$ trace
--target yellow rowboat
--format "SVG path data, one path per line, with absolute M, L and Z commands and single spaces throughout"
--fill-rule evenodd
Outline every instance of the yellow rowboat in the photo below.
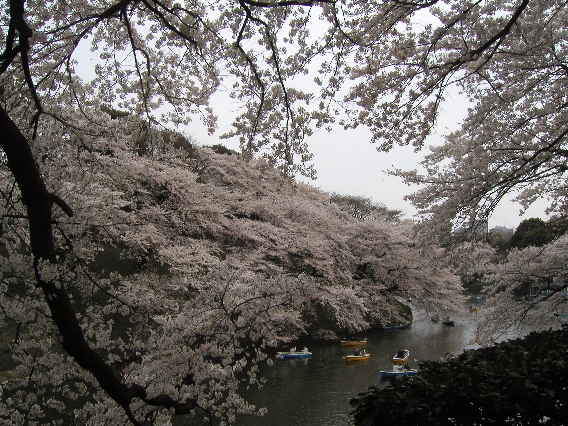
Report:
M 362 338 L 364 339 L 350 340 L 342 340 L 341 343 L 342 347 L 353 346 L 357 346 L 366 344 L 367 340 L 367 338 Z
M 363 354 L 361 355 L 348 355 L 344 358 L 346 358 L 348 362 L 354 362 L 366 360 L 370 358 L 370 354 Z

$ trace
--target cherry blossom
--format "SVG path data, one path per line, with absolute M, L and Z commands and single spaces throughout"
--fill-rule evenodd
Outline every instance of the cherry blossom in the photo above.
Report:
M 524 189 L 519 199 L 527 205 L 538 196 L 549 196 L 552 212 L 564 215 L 564 42 L 566 10 L 562 2 L 381 2 L 317 0 L 214 2 L 129 1 L 9 1 L 1 14 L 0 97 L 2 228 L 0 315 L 13 332 L 7 343 L 18 365 L 10 382 L 2 386 L 1 417 L 11 424 L 31 424 L 49 415 L 51 424 L 169 424 L 171 417 L 195 414 L 229 424 L 240 413 L 264 413 L 238 396 L 242 384 L 262 385 L 257 364 L 269 361 L 272 348 L 304 334 L 332 337 L 336 331 L 358 331 L 400 316 L 394 297 L 417 299 L 429 309 L 451 310 L 460 307 L 458 269 L 439 244 L 457 225 L 478 223 L 511 189 Z M 426 224 L 418 235 L 413 223 L 382 215 L 352 217 L 343 202 L 290 178 L 298 173 L 314 176 L 307 140 L 319 128 L 367 126 L 383 151 L 398 143 L 422 148 L 435 127 L 444 96 L 457 86 L 473 105 L 462 127 L 433 149 L 424 164 L 429 174 L 394 171 L 422 188 L 411 197 Z M 231 129 L 221 136 L 239 138 L 241 157 L 218 155 L 209 149 L 171 144 L 176 127 L 199 117 L 213 133 L 219 120 L 210 96 L 223 89 L 234 103 Z M 88 73 L 80 53 L 90 47 L 93 65 Z M 324 314 L 330 325 L 322 326 L 315 320 Z

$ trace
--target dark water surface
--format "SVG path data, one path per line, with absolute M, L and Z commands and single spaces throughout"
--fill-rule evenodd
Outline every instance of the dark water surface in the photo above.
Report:
M 249 390 L 248 399 L 258 407 L 266 407 L 269 413 L 262 417 L 245 417 L 238 420 L 238 426 L 343 426 L 352 424 L 352 420 L 348 415 L 351 410 L 348 400 L 369 387 L 384 384 L 379 377 L 379 370 L 392 370 L 392 358 L 399 348 L 403 347 L 410 350 L 410 367 L 418 368 L 416 360 L 439 360 L 448 353 L 459 354 L 465 349 L 477 346 L 471 344 L 477 322 L 483 317 L 483 302 L 468 301 L 462 313 L 452 316 L 455 321 L 455 327 L 444 326 L 441 322 L 435 323 L 423 313 L 414 312 L 414 321 L 408 329 L 387 331 L 377 330 L 361 333 L 360 337 L 367 337 L 366 351 L 371 354 L 371 359 L 357 363 L 347 363 L 345 356 L 352 353 L 353 348 L 342 348 L 339 341 L 319 342 L 310 343 L 308 348 L 313 354 L 313 358 L 300 360 L 275 360 L 273 366 L 263 366 L 260 373 L 269 380 L 262 389 Z M 475 304 L 480 307 L 478 314 L 470 313 L 468 308 L 469 304 Z

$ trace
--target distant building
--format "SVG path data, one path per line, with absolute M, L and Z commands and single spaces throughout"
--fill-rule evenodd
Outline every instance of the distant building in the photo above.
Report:
M 478 239 L 489 234 L 498 234 L 502 235 L 504 239 L 510 239 L 514 233 L 514 229 L 509 228 L 502 226 L 497 226 L 488 230 L 488 222 L 484 220 L 480 220 L 472 226 L 468 228 L 465 227 L 459 228 L 454 231 L 454 235 L 459 236 L 468 240 Z
M 512 236 L 514 233 L 514 229 L 509 228 L 502 226 L 497 226 L 489 230 L 489 233 L 500 233 L 507 237 L 512 237 Z
M 466 240 L 476 239 L 485 235 L 488 233 L 488 226 L 486 220 L 480 220 L 476 222 L 471 226 L 466 228 L 459 228 L 454 231 L 454 234 L 460 236 Z

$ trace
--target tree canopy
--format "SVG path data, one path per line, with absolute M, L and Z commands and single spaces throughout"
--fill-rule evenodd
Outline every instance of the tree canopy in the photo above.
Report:
M 298 173 L 313 176 L 307 138 L 319 128 L 368 126 L 380 149 L 387 150 L 398 143 L 423 148 L 452 89 L 459 89 L 472 105 L 464 124 L 425 158 L 426 176 L 402 170 L 394 172 L 423 187 L 411 198 L 425 221 L 424 234 L 438 240 L 462 223 L 480 223 L 508 192 L 519 189 L 525 206 L 538 197 L 549 197 L 551 214 L 565 216 L 566 7 L 564 2 L 549 0 L 463 2 L 459 1 L 255 0 L 203 2 L 198 0 L 36 1 L 10 0 L 1 8 L 0 123 L 2 218 L 2 316 L 16 326 L 12 345 L 28 383 L 3 403 L 1 415 L 18 425 L 38 420 L 48 411 L 64 411 L 69 401 L 80 401 L 77 419 L 86 424 L 168 424 L 170 415 L 183 415 L 199 407 L 230 422 L 237 411 L 255 411 L 237 396 L 237 376 L 245 368 L 256 383 L 256 363 L 266 359 L 265 347 L 300 333 L 305 325 L 299 316 L 316 294 L 337 322 L 357 328 L 367 323 L 368 305 L 358 305 L 361 314 L 353 321 L 342 316 L 344 309 L 360 302 L 354 294 L 372 281 L 395 291 L 411 290 L 423 299 L 448 303 L 459 286 L 440 260 L 438 248 L 413 241 L 407 225 L 370 221 L 348 228 L 342 238 L 327 234 L 327 238 L 286 239 L 280 231 L 299 215 L 316 229 L 329 220 L 336 225 L 340 213 L 320 216 L 311 210 L 319 198 L 307 207 L 284 201 L 258 205 L 253 193 L 236 189 L 224 195 L 207 185 L 212 173 L 228 186 L 238 180 L 206 155 L 188 159 L 187 150 L 160 149 L 167 141 L 163 129 L 202 119 L 213 132 L 218 121 L 210 98 L 216 91 L 228 91 L 237 113 L 225 137 L 239 138 L 243 159 L 266 158 L 260 176 L 274 166 L 288 177 Z M 141 270 L 132 277 L 88 269 L 91 262 L 109 246 L 128 259 L 138 259 Z M 251 249 L 226 253 L 226 242 L 232 239 L 235 246 L 247 248 L 268 241 L 278 250 L 273 263 L 260 258 Z M 326 245 L 333 240 L 341 265 L 362 264 L 354 284 L 349 270 L 334 270 Z M 509 267 L 515 268 L 514 256 L 535 275 L 554 264 L 526 262 L 526 252 L 513 253 Z M 567 265 L 563 238 L 546 247 L 557 264 Z M 279 273 L 290 256 L 301 261 L 301 274 Z M 92 50 L 91 74 L 79 73 L 87 49 Z M 128 331 L 118 334 L 111 322 L 127 316 Z M 502 269 L 494 272 L 497 282 L 516 284 Z M 51 399 L 50 385 L 62 388 L 65 399 Z M 334 285 L 318 288 L 313 279 L 332 279 Z M 235 273 L 227 259 L 247 265 Z M 380 318 L 388 304 L 379 303 L 374 313 Z
M 2 290 L 0 301 L 3 329 L 1 351 L 9 351 L 17 366 L 1 390 L 0 418 L 11 424 L 127 424 L 168 424 L 173 416 L 196 415 L 231 423 L 237 413 L 262 414 L 262 407 L 252 407 L 238 395 L 244 386 L 260 386 L 264 380 L 257 375 L 259 363 L 270 362 L 271 349 L 299 337 L 336 338 L 336 331 L 357 331 L 404 318 L 393 297 L 418 298 L 442 310 L 458 309 L 460 282 L 446 265 L 439 247 L 415 247 L 412 222 L 393 223 L 386 212 L 367 221 L 353 216 L 327 194 L 307 185 L 297 183 L 261 159 L 249 161 L 178 141 L 184 138 L 145 128 L 142 140 L 139 132 L 125 133 L 123 128 L 140 129 L 140 121 L 130 116 L 114 120 L 109 115 L 105 131 L 114 138 L 83 136 L 81 149 L 65 138 L 46 137 L 36 148 L 40 166 L 66 201 L 44 194 L 45 199 L 62 205 L 66 211 L 48 210 L 53 216 L 41 241 L 52 244 L 35 248 L 51 254 L 51 261 L 33 258 L 36 239 L 46 222 L 34 223 L 36 201 L 22 198 L 27 186 L 18 191 L 8 163 L 2 164 L 2 193 L 7 204 L 3 213 Z
M 540 247 L 551 242 L 554 237 L 554 231 L 551 225 L 547 224 L 544 220 L 537 218 L 530 218 L 532 219 L 523 220 L 516 229 L 510 241 L 510 247 L 521 249 L 530 246 Z
M 348 195 L 344 195 L 333 193 L 330 196 L 330 201 L 342 206 L 354 217 L 363 220 L 371 220 L 380 219 L 395 223 L 401 222 L 402 211 L 390 209 L 382 203 L 377 203 L 367 197 Z
M 408 63 L 409 82 L 419 81 L 418 87 L 408 83 L 404 90 L 410 102 L 413 96 L 418 100 L 422 94 L 436 93 L 435 101 L 439 102 L 450 85 L 457 85 L 470 105 L 467 116 L 459 128 L 447 136 L 445 142 L 431 148 L 423 163 L 425 174 L 399 172 L 410 182 L 424 184 L 423 188 L 410 198 L 421 209 L 421 213 L 438 225 L 434 232 L 447 220 L 468 224 L 487 219 L 493 209 L 506 195 L 518 193 L 517 199 L 525 209 L 536 199 L 550 199 L 550 214 L 566 216 L 565 166 L 566 123 L 564 119 L 565 101 L 564 85 L 566 77 L 566 30 L 562 23 L 568 13 L 565 4 L 559 1 L 524 1 L 454 3 L 443 8 L 438 2 L 433 13 L 437 19 L 421 36 L 401 34 L 412 47 L 404 50 L 404 58 L 393 63 Z
M 552 213 L 563 215 L 564 147 L 563 92 L 565 73 L 565 4 L 557 1 L 418 2 L 375 2 L 316 0 L 259 2 L 255 1 L 200 3 L 141 2 L 124 0 L 114 3 L 47 2 L 28 8 L 16 0 L 3 13 L 5 46 L 1 66 L 4 103 L 14 121 L 25 117 L 19 128 L 37 132 L 41 121 L 78 131 L 77 115 L 90 117 L 90 127 L 98 125 L 90 109 L 100 104 L 146 117 L 152 123 L 187 123 L 193 116 L 201 117 L 213 132 L 217 121 L 208 97 L 218 89 L 228 88 L 238 114 L 226 137 L 238 137 L 245 155 L 263 154 L 287 173 L 312 174 L 307 139 L 313 131 L 336 123 L 345 127 L 368 126 L 380 148 L 386 150 L 398 143 L 423 147 L 435 127 L 445 99 L 459 91 L 472 107 L 459 130 L 447 136 L 447 142 L 433 147 L 424 164 L 428 174 L 397 171 L 411 183 L 424 184 L 424 188 L 411 197 L 425 219 L 434 219 L 438 225 L 429 227 L 433 233 L 446 231 L 445 222 L 475 223 L 485 219 L 499 201 L 514 190 L 522 190 L 519 200 L 526 206 L 537 198 L 549 197 Z M 94 75 L 82 80 L 76 74 L 79 48 L 90 44 L 95 56 Z

